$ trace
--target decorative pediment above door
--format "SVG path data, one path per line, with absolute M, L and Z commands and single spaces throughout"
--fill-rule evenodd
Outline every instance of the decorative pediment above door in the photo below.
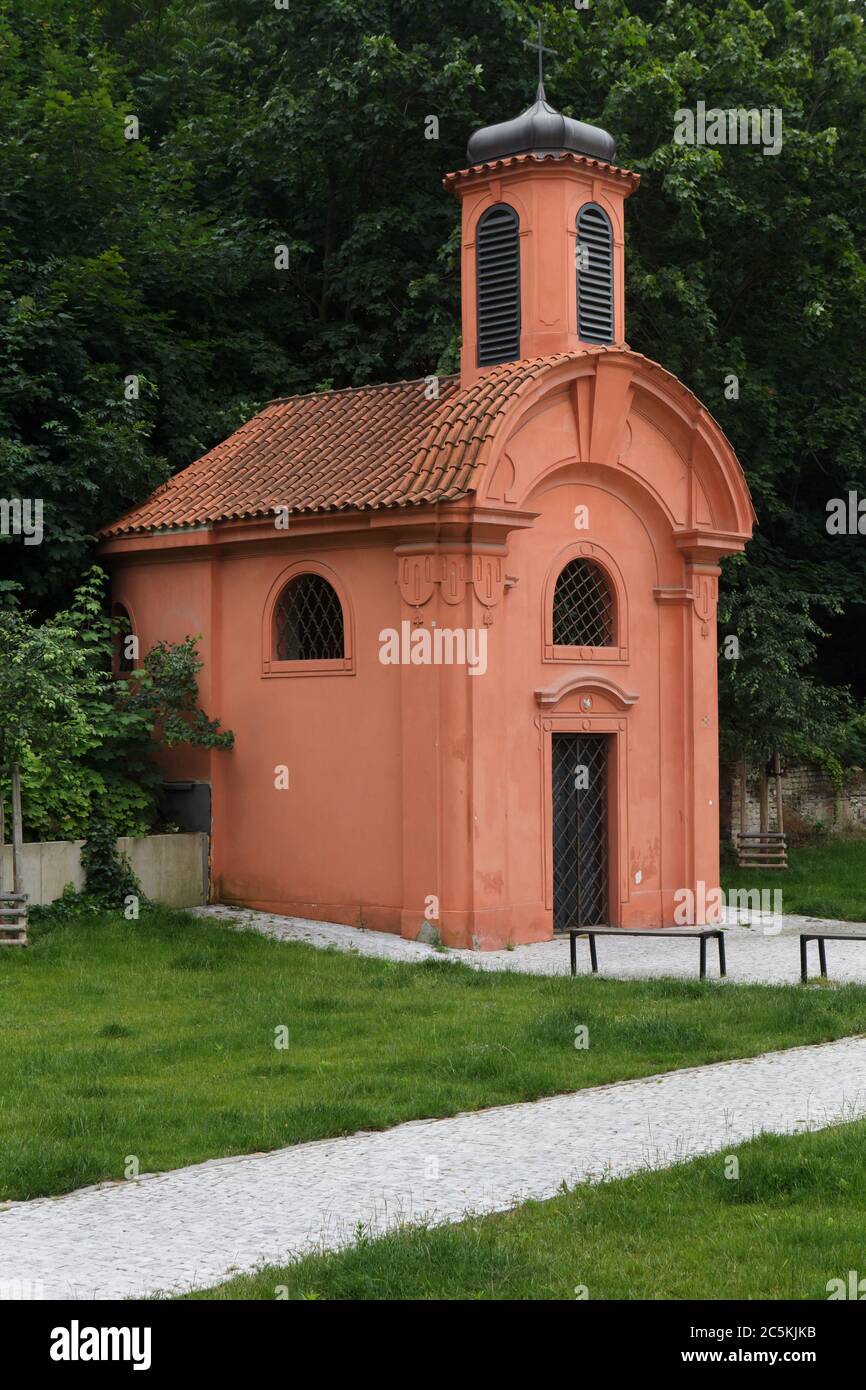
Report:
M 535 700 L 540 707 L 547 709 L 555 708 L 566 697 L 578 692 L 582 700 L 590 701 L 589 706 L 581 704 L 581 708 L 592 709 L 596 695 L 617 709 L 625 710 L 635 704 L 639 697 L 639 693 L 626 690 L 606 675 L 599 672 L 582 670 L 578 672 L 572 672 L 546 687 L 535 690 Z

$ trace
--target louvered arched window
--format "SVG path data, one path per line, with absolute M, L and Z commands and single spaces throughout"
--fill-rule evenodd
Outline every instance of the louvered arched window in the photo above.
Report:
M 573 559 L 562 569 L 556 583 L 553 600 L 553 644 L 562 646 L 605 647 L 614 645 L 615 606 L 612 590 L 605 574 L 599 566 L 583 559 Z
M 479 221 L 476 236 L 478 346 L 477 362 L 480 367 L 516 360 L 520 355 L 520 268 L 519 219 L 514 209 L 506 204 L 497 204 L 486 211 Z
M 278 661 L 317 661 L 342 659 L 345 654 L 343 610 L 338 594 L 325 578 L 316 573 L 306 572 L 294 577 L 285 585 L 274 607 L 273 622 L 273 658 Z
M 600 206 L 590 203 L 580 209 L 576 219 L 577 237 L 577 297 L 578 337 L 585 342 L 604 344 L 614 341 L 613 243 L 611 223 L 607 214 Z

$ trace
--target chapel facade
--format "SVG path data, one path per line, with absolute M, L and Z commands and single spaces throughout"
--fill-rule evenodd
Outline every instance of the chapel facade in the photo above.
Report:
M 202 705 L 236 734 L 233 751 L 167 751 L 166 777 L 203 795 L 210 807 L 212 896 L 215 900 L 482 949 L 546 939 L 571 925 L 672 926 L 679 890 L 691 889 L 700 904 L 720 880 L 716 606 L 720 557 L 743 549 L 755 520 L 742 470 L 722 431 L 687 387 L 625 343 L 624 213 L 639 176 L 615 166 L 612 137 L 554 111 L 542 88 L 523 115 L 472 135 L 466 167 L 444 179 L 462 215 L 462 358 L 460 375 L 279 399 L 103 533 L 102 554 L 111 567 L 116 611 L 127 616 L 142 647 L 200 634 Z

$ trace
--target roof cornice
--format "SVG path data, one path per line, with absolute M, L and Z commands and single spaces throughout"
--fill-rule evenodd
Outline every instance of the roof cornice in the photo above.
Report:
M 586 156 L 566 152 L 561 154 L 543 153 L 532 153 L 509 156 L 471 166 L 446 174 L 442 181 L 444 187 L 458 196 L 463 187 L 509 172 L 527 172 L 531 168 L 545 174 L 561 172 L 563 168 L 570 166 L 599 178 L 626 185 L 631 194 L 640 184 L 641 176 L 636 172 Z

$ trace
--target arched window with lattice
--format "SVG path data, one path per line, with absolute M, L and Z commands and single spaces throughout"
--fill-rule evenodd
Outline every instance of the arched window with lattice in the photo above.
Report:
M 339 597 L 332 585 L 320 574 L 305 572 L 292 577 L 282 590 L 276 602 L 273 613 L 272 654 L 275 661 L 318 661 L 339 660 L 345 657 L 345 641 L 343 611 Z
M 567 563 L 558 576 L 553 595 L 553 644 L 559 646 L 592 647 L 612 647 L 615 643 L 616 611 L 613 590 L 601 566 L 582 558 L 576 558 Z

